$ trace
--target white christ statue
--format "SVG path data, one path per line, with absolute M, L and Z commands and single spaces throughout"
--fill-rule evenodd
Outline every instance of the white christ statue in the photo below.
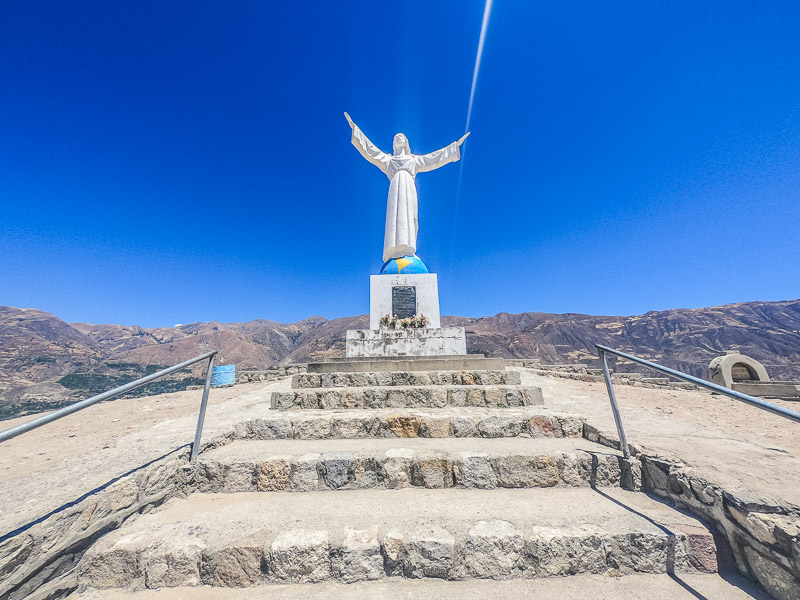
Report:
M 383 256 L 383 261 L 415 254 L 418 229 L 418 201 L 415 183 L 417 173 L 430 171 L 460 159 L 460 146 L 469 135 L 469 132 L 457 141 L 439 150 L 423 155 L 412 155 L 407 137 L 402 133 L 397 133 L 394 137 L 392 155 L 384 153 L 373 144 L 345 112 L 344 114 L 352 130 L 352 143 L 365 159 L 379 168 L 390 180 L 386 217 Z

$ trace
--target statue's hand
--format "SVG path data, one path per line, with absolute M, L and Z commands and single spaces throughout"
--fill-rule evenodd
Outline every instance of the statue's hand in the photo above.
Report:
M 355 125 L 351 118 L 347 112 L 344 112 L 344 116 L 345 116 L 351 128 L 352 129 Z
M 459 145 L 457 146 L 461 146 L 466 139 L 470 134 L 472 132 L 467 132 L 466 134 L 459 139 L 457 143 Z

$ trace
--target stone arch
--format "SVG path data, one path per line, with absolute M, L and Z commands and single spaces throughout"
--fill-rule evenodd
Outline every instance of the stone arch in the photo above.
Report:
M 734 352 L 730 352 L 712 359 L 709 365 L 710 380 L 716 384 L 731 388 L 734 382 L 769 381 L 768 373 L 762 364 L 751 357 Z

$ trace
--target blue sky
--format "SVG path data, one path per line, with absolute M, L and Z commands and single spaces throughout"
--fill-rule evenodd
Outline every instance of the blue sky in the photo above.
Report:
M 208 320 L 237 321 L 264 318 L 289 322 L 319 314 L 331 318 L 368 312 L 368 277 L 380 269 L 388 179 L 351 147 L 345 109 L 378 146 L 388 150 L 395 131 L 407 133 L 413 150 L 424 154 L 463 135 L 484 3 L 480 1 L 383 3 L 158 2 L 3 2 L 0 15 L 0 304 L 39 308 L 68 320 L 157 326 Z M 463 161 L 419 176 L 420 228 L 417 253 L 439 277 L 442 313 L 472 316 L 525 311 L 634 314 L 661 309 L 800 297 L 800 11 L 798 2 L 494 2 Z

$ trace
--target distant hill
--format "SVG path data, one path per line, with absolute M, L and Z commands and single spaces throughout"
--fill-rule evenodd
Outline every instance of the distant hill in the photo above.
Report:
M 346 330 L 368 327 L 367 315 L 330 320 L 316 316 L 289 325 L 266 320 L 227 324 L 213 322 L 149 329 L 133 326 L 68 323 L 51 314 L 33 309 L 0 307 L 0 419 L 29 410 L 40 410 L 103 391 L 163 367 L 175 364 L 212 349 L 220 349 L 222 363 L 236 364 L 239 369 L 258 369 L 280 364 L 309 361 L 344 355 Z M 443 324 L 466 327 L 468 351 L 506 357 L 541 359 L 545 363 L 596 363 L 594 343 L 601 343 L 705 378 L 707 363 L 723 349 L 738 349 L 764 363 L 774 379 L 800 379 L 800 300 L 777 302 L 751 302 L 699 309 L 676 309 L 626 317 L 536 313 L 506 314 L 479 318 L 443 317 Z M 160 393 L 200 382 L 201 366 L 151 385 L 149 393 Z M 616 365 L 618 370 L 631 370 L 628 365 Z

